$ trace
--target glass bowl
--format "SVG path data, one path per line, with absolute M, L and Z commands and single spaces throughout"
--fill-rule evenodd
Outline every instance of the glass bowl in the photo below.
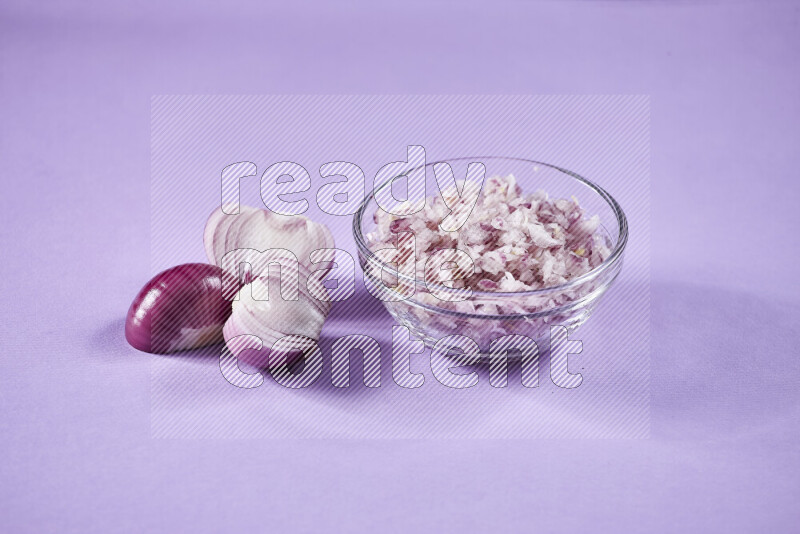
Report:
M 528 291 L 510 292 L 494 292 L 473 290 L 467 300 L 473 304 L 492 303 L 506 310 L 513 308 L 519 312 L 496 315 L 464 312 L 446 308 L 421 297 L 425 291 L 425 282 L 398 272 L 396 265 L 382 262 L 370 248 L 370 238 L 377 226 L 374 216 L 379 209 L 374 192 L 365 198 L 354 217 L 353 230 L 359 258 L 367 287 L 376 287 L 384 271 L 415 289 L 414 295 L 404 300 L 384 301 L 385 307 L 399 324 L 408 327 L 413 335 L 422 339 L 427 347 L 432 347 L 439 339 L 454 334 L 466 335 L 476 341 L 482 354 L 488 354 L 491 341 L 506 335 L 524 335 L 547 347 L 551 326 L 562 325 L 571 333 L 586 321 L 619 274 L 628 237 L 627 219 L 616 200 L 600 186 L 570 171 L 543 162 L 509 157 L 466 157 L 445 160 L 451 167 L 456 178 L 467 176 L 468 163 L 481 161 L 486 167 L 486 177 L 514 175 L 524 195 L 542 189 L 553 199 L 576 197 L 587 216 L 599 215 L 600 223 L 597 231 L 604 237 L 611 252 L 603 262 L 590 271 L 561 285 Z M 426 164 L 426 187 L 428 196 L 439 193 L 432 166 L 437 163 Z M 396 177 L 376 189 L 393 188 Z M 420 191 L 411 201 L 420 201 L 427 195 Z M 438 290 L 453 291 L 442 284 Z

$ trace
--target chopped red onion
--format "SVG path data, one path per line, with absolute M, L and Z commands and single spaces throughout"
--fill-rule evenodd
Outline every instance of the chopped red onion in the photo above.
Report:
M 579 299 L 597 289 L 593 282 L 547 294 L 514 297 L 501 294 L 545 289 L 562 285 L 587 273 L 600 265 L 611 254 L 610 241 L 598 231 L 600 220 L 598 216 L 586 217 L 576 198 L 551 200 L 546 192 L 540 190 L 530 194 L 523 194 L 513 175 L 505 177 L 496 176 L 486 180 L 483 192 L 465 224 L 455 232 L 445 232 L 438 225 L 450 212 L 441 196 L 428 197 L 425 208 L 412 215 L 399 217 L 379 209 L 374 216 L 377 228 L 367 236 L 369 246 L 372 251 L 394 246 L 399 232 L 414 232 L 416 254 L 416 279 L 424 280 L 426 260 L 437 250 L 456 248 L 466 252 L 474 262 L 473 273 L 449 283 L 452 288 L 498 293 L 497 298 L 485 295 L 475 296 L 463 302 L 449 302 L 438 299 L 422 284 L 417 284 L 417 292 L 410 300 L 439 308 L 468 314 L 491 315 L 526 314 L 548 310 Z M 474 324 L 439 314 L 434 318 L 430 311 L 406 304 L 402 313 L 410 313 L 427 322 L 438 321 L 443 328 L 449 320 L 452 328 L 472 328 Z M 492 333 L 501 335 L 512 331 L 495 325 Z M 400 309 L 404 303 L 391 304 Z

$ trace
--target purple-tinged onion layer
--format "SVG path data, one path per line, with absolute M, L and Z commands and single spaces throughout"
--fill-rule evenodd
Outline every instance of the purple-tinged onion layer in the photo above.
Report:
M 251 283 L 244 286 L 238 295 L 238 300 L 233 300 L 233 312 L 223 328 L 224 337 L 229 350 L 247 363 L 261 367 L 268 365 L 271 349 L 276 341 L 287 336 L 297 336 L 290 345 L 294 348 L 285 355 L 289 363 L 300 356 L 318 340 L 325 320 L 331 308 L 331 302 L 314 298 L 327 294 L 324 286 L 317 279 L 300 279 L 298 301 L 285 300 L 276 292 L 270 291 L 269 300 L 257 300 L 265 297 L 267 287 L 277 288 L 278 277 L 268 275 L 257 278 Z M 254 335 L 261 339 L 263 346 L 260 351 L 241 351 L 247 339 L 240 336 Z M 310 292 L 307 285 L 312 287 Z
M 315 250 L 335 247 L 334 239 L 330 231 L 324 224 L 316 223 L 301 215 L 284 216 L 269 211 L 241 205 L 239 214 L 231 215 L 218 208 L 212 213 L 207 222 L 204 233 L 204 246 L 210 262 L 219 266 L 226 253 L 236 249 L 247 248 L 261 251 L 280 248 L 292 251 L 297 257 L 301 264 L 310 265 L 309 254 Z M 226 206 L 227 211 L 232 211 L 234 206 Z
M 193 263 L 180 265 L 159 273 L 144 286 L 134 300 L 128 312 L 125 327 L 126 340 L 136 349 L 150 353 L 167 353 L 200 347 L 219 342 L 223 339 L 222 328 L 231 314 L 231 302 L 222 297 L 222 269 L 213 265 Z

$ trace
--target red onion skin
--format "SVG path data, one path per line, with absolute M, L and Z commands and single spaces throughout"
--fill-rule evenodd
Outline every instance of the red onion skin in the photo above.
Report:
M 281 334 L 277 339 L 270 338 L 262 340 L 261 336 L 254 336 L 261 340 L 262 344 L 260 350 L 254 348 L 252 339 L 248 339 L 248 335 L 236 334 L 238 336 L 242 336 L 238 339 L 230 336 L 226 336 L 226 344 L 229 351 L 236 357 L 238 361 L 245 363 L 253 367 L 263 369 L 269 369 L 273 367 L 275 358 L 272 351 L 272 346 L 285 335 Z M 304 356 L 305 351 L 301 349 L 287 349 L 283 351 L 283 360 L 284 364 L 291 367 L 296 362 Z M 308 340 L 308 348 L 312 347 L 316 340 L 302 336 L 296 337 Z M 227 330 L 231 330 L 231 322 L 226 323 Z
M 125 325 L 125 333 L 128 343 L 135 348 L 144 352 L 161 354 L 199 347 L 222 341 L 222 329 L 232 310 L 231 301 L 223 298 L 222 287 L 223 270 L 215 265 L 192 263 L 177 266 L 159 273 L 144 286 L 134 300 L 128 312 Z

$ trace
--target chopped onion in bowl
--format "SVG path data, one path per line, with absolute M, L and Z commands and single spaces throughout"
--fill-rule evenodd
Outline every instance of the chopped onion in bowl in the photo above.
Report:
M 415 237 L 417 276 L 422 281 L 426 260 L 437 250 L 455 248 L 465 251 L 474 261 L 474 273 L 468 278 L 457 281 L 455 287 L 470 287 L 476 290 L 507 292 L 527 291 L 560 285 L 589 272 L 603 262 L 611 253 L 608 240 L 598 232 L 599 216 L 586 218 L 576 198 L 551 200 L 543 190 L 524 196 L 513 175 L 488 179 L 482 196 L 466 223 L 456 232 L 446 232 L 439 229 L 439 224 L 448 211 L 441 196 L 430 197 L 425 208 L 416 214 L 400 218 L 379 209 L 375 215 L 377 230 L 370 237 L 370 248 L 374 250 L 393 244 L 397 233 L 409 230 Z
M 441 230 L 440 223 L 451 212 L 442 197 L 453 193 L 445 190 L 441 196 L 428 197 L 424 208 L 414 214 L 400 217 L 379 209 L 374 214 L 375 229 L 365 236 L 368 248 L 373 252 L 400 244 L 398 236 L 407 231 L 414 235 L 413 249 L 400 247 L 398 260 L 415 253 L 415 294 L 404 302 L 386 303 L 393 314 L 416 316 L 416 320 L 441 323 L 441 329 L 466 328 L 482 339 L 484 333 L 495 337 L 517 331 L 519 325 L 506 328 L 507 321 L 492 324 L 491 332 L 486 332 L 486 325 L 470 321 L 469 317 L 523 315 L 554 310 L 556 314 L 545 318 L 524 318 L 528 331 L 559 322 L 558 309 L 587 297 L 593 298 L 606 287 L 603 281 L 595 280 L 572 285 L 568 283 L 600 266 L 612 253 L 610 239 L 604 234 L 597 214 L 588 218 L 576 199 L 552 199 L 542 190 L 524 195 L 513 175 L 488 177 L 477 203 L 462 227 L 452 232 Z M 437 298 L 424 282 L 426 263 L 434 253 L 447 249 L 457 249 L 466 253 L 473 261 L 473 271 L 462 271 L 444 286 L 453 289 L 470 289 L 476 293 L 464 301 L 448 301 Z M 369 278 L 381 278 L 382 263 L 373 259 L 364 266 Z M 440 310 L 457 313 L 449 316 L 440 314 Z M 461 187 L 475 186 L 463 181 Z M 471 207 L 456 205 L 456 210 Z

